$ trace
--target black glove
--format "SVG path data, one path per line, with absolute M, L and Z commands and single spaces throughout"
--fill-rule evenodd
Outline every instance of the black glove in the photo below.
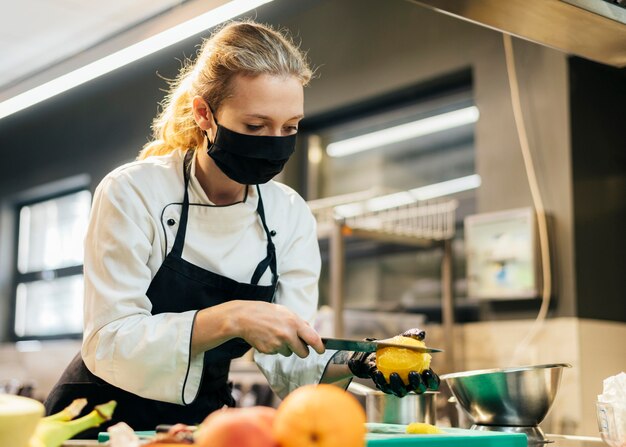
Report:
M 391 373 L 389 377 L 389 383 L 385 378 L 382 372 L 377 369 L 376 364 L 376 353 L 354 352 L 348 362 L 348 366 L 352 373 L 357 377 L 367 379 L 372 379 L 378 389 L 388 394 L 393 394 L 399 397 L 405 396 L 408 392 L 412 391 L 418 394 L 422 394 L 428 389 L 435 391 L 439 388 L 440 379 L 437 374 L 430 368 L 421 372 L 413 371 L 409 372 L 408 377 L 408 384 L 405 384 L 397 373 Z M 421 341 L 425 338 L 425 331 L 417 329 L 411 329 L 401 334 L 403 336 L 414 338 Z M 373 341 L 376 339 L 365 339 L 368 341 Z

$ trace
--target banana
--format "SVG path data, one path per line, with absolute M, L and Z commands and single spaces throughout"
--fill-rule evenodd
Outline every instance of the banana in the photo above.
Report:
M 96 406 L 92 412 L 78 419 L 72 420 L 81 410 L 85 405 L 87 401 L 75 403 L 82 400 L 78 399 L 60 412 L 40 420 L 36 428 L 34 435 L 31 437 L 29 447 L 57 447 L 62 446 L 63 442 L 71 438 L 75 435 L 87 429 L 98 426 L 104 422 L 110 420 L 116 405 L 116 401 L 112 401 Z
M 47 416 L 42 419 L 44 421 L 69 421 L 73 419 L 78 416 L 87 403 L 87 399 L 83 398 L 79 398 L 81 399 L 76 399 L 69 405 L 59 412 L 52 415 Z

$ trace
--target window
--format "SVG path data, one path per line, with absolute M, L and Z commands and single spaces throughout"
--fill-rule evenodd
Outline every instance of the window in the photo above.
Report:
M 87 190 L 80 190 L 18 206 L 16 271 L 15 278 L 15 296 L 14 333 L 18 339 L 41 338 L 55 338 L 82 334 L 83 277 L 82 273 L 83 255 L 83 241 L 87 225 L 91 201 L 91 193 Z

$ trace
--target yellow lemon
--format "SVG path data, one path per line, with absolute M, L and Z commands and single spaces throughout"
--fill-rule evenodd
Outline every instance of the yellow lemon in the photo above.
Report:
M 425 423 L 416 422 L 408 425 L 406 429 L 406 434 L 436 434 L 445 433 L 440 429 L 433 425 Z
M 376 365 L 388 382 L 390 374 L 394 372 L 398 373 L 402 380 L 408 384 L 408 375 L 410 371 L 414 371 L 421 372 L 430 368 L 431 355 L 427 353 L 421 353 L 408 349 L 392 347 L 382 347 L 377 350 L 376 357 Z M 411 345 L 424 347 L 426 343 L 409 337 L 397 336 L 383 341 L 396 344 Z

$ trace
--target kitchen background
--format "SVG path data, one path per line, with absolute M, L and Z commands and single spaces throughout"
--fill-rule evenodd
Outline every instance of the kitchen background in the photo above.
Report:
M 305 92 L 305 119 L 301 126 L 298 153 L 289 163 L 282 179 L 310 200 L 352 193 L 383 193 L 408 190 L 440 182 L 479 175 L 480 185 L 449 196 L 458 201 L 453 247 L 455 324 L 451 332 L 441 328 L 441 248 L 358 240 L 347 244 L 344 282 L 345 336 L 356 336 L 369 329 L 384 337 L 415 323 L 425 327 L 430 346 L 454 343 L 455 363 L 432 364 L 439 373 L 473 369 L 512 366 L 512 353 L 529 330 L 540 307 L 539 293 L 524 299 L 477 298 L 468 293 L 464 218 L 471 215 L 528 208 L 533 205 L 515 127 L 501 33 L 453 18 L 404 0 L 276 0 L 246 16 L 289 29 L 306 51 L 318 74 Z M 514 360 L 520 364 L 569 362 L 554 408 L 543 426 L 545 432 L 597 435 L 594 401 L 602 389 L 602 379 L 626 369 L 626 309 L 625 298 L 626 138 L 623 131 L 623 105 L 626 101 L 626 71 L 514 38 L 522 104 L 540 188 L 550 220 L 554 290 L 548 318 L 533 342 Z M 69 218 L 79 228 L 93 189 L 108 171 L 134 158 L 149 136 L 149 127 L 166 83 L 180 68 L 180 58 L 192 56 L 201 36 L 196 36 L 53 98 L 0 120 L 0 358 L 0 384 L 10 391 L 20 387 L 42 400 L 79 347 L 80 292 L 73 302 L 67 290 L 80 290 L 80 254 L 70 253 L 54 269 L 39 249 L 37 236 L 52 228 L 45 200 L 51 199 L 61 214 L 56 221 L 66 225 Z M 473 105 L 478 108 L 480 119 L 439 135 L 344 157 L 331 157 L 319 149 L 331 142 Z M 330 262 L 329 243 L 322 239 L 323 274 L 320 286 L 320 328 L 327 330 L 332 321 L 329 276 Z M 246 386 L 259 380 L 249 365 L 239 361 L 232 376 Z M 75 332 L 71 337 L 55 337 L 54 332 Z M 70 228 L 70 239 L 80 240 L 79 234 Z

